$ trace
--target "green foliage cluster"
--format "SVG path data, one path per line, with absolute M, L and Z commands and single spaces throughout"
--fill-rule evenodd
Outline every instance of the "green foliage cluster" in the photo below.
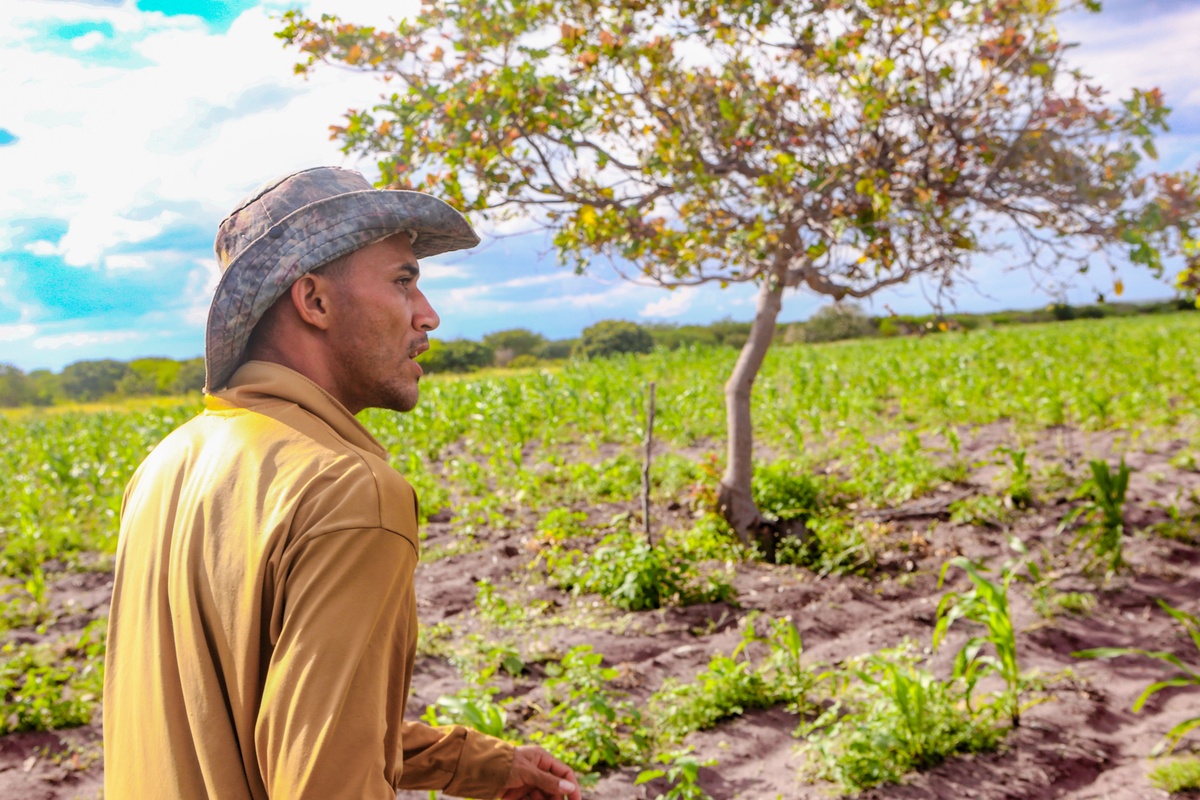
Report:
M 573 647 L 558 665 L 548 665 L 548 677 L 544 684 L 547 698 L 552 705 L 543 718 L 546 728 L 535 730 L 531 737 L 582 775 L 591 773 L 598 767 L 612 767 L 641 762 L 649 753 L 650 741 L 642 725 L 642 714 L 635 705 L 623 699 L 608 687 L 619 675 L 617 669 L 601 665 L 604 657 L 587 644 Z
M 879 329 L 858 304 L 847 302 L 823 306 L 802 324 L 790 327 L 785 337 L 785 341 L 826 342 L 867 337 L 879 333 Z
M 1172 759 L 1157 765 L 1149 772 L 1148 776 L 1153 785 L 1162 790 L 1172 794 L 1186 792 L 1194 792 L 1200 789 L 1200 757 L 1194 755 Z
M 822 676 L 831 683 L 834 702 L 812 722 L 801 725 L 800 733 L 807 737 L 803 747 L 807 759 L 802 774 L 810 780 L 831 780 L 842 792 L 855 793 L 883 783 L 899 782 L 908 772 L 932 767 L 952 754 L 993 750 L 1005 734 L 991 714 L 972 712 L 964 702 L 964 689 L 959 681 L 941 681 L 922 666 L 910 643 L 878 653 L 854 658 Z
M 618 608 L 633 611 L 655 609 L 667 605 L 685 605 L 734 600 L 736 594 L 727 576 L 714 572 L 702 573 L 693 555 L 668 542 L 660 542 L 653 546 L 630 531 L 618 531 L 607 536 L 589 553 L 574 549 L 551 548 L 546 555 L 547 569 L 552 580 L 562 589 L 574 592 L 598 593 Z
M 800 635 L 789 619 L 781 618 L 771 621 L 766 636 L 757 635 L 754 614 L 743 620 L 743 639 L 730 655 L 714 654 L 706 668 L 687 683 L 668 678 L 648 702 L 649 714 L 657 741 L 667 744 L 678 743 L 689 733 L 710 728 L 726 718 L 742 714 L 745 710 L 785 704 L 794 712 L 801 713 L 811 708 L 810 694 L 816 684 L 816 674 L 801 662 L 803 647 Z M 756 645 L 767 647 L 766 657 L 756 660 L 752 657 L 751 648 Z
M 102 696 L 105 619 L 92 621 L 78 636 L 35 644 L 5 644 L 0 651 L 0 735 L 21 731 L 48 730 L 88 724 Z

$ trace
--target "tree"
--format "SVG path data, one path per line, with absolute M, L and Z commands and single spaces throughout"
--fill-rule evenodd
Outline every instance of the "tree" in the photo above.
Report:
M 526 355 L 531 355 L 547 342 L 545 336 L 523 328 L 498 331 L 484 336 L 482 342 L 495 351 L 497 366 L 504 366 L 515 358 Z
M 69 364 L 63 369 L 59 379 L 62 392 L 69 399 L 86 401 L 95 400 L 114 393 L 119 382 L 128 373 L 129 369 L 126 363 L 111 359 L 85 360 Z
M 602 357 L 624 353 L 646 353 L 651 351 L 655 345 L 653 339 L 648 331 L 635 323 L 622 320 L 604 320 L 584 329 L 573 353 L 587 358 Z
M 205 367 L 203 357 L 198 357 L 180 362 L 180 366 L 169 388 L 169 393 L 177 395 L 193 394 L 202 390 L 205 383 Z
M 431 339 L 429 350 L 419 358 L 419 362 L 428 373 L 449 372 L 472 372 L 492 365 L 496 355 L 491 348 L 483 344 L 464 339 L 443 340 Z
M 16 366 L 0 363 L 0 407 L 16 407 L 32 402 L 34 395 L 34 389 L 26 374 Z
M 390 92 L 371 110 L 353 110 L 331 131 L 347 151 L 377 158 L 383 185 L 429 191 L 484 219 L 524 214 L 551 228 L 560 260 L 583 271 L 592 255 L 608 256 L 632 278 L 669 287 L 707 282 L 757 284 L 756 318 L 725 388 L 728 432 L 726 468 L 718 492 L 723 513 L 744 540 L 759 539 L 769 556 L 775 533 L 752 499 L 751 388 L 772 339 L 785 288 L 802 287 L 834 299 L 861 298 L 922 275 L 941 293 L 951 290 L 976 256 L 1006 246 L 1013 262 L 1044 269 L 1064 261 L 1086 270 L 1089 258 L 1124 255 L 1161 273 L 1163 254 L 1186 250 L 1193 267 L 1200 258 L 1195 236 L 1200 179 L 1144 172 L 1167 113 L 1158 90 L 1138 91 L 1116 106 L 1068 64 L 1054 25 L 1057 12 L 1083 7 L 1099 11 L 1098 0 L 815 0 L 811 2 L 660 0 L 426 0 L 419 15 L 387 31 L 289 12 L 278 35 L 301 52 L 300 74 L 322 61 L 376 72 L 389 81 Z

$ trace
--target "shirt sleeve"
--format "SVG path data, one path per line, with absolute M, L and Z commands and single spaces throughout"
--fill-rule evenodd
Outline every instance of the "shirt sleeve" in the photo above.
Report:
M 441 729 L 402 721 L 410 682 L 416 621 L 413 580 L 416 550 L 403 535 L 384 529 L 367 528 L 320 534 L 298 544 L 279 566 L 278 586 L 270 631 L 273 646 L 255 730 L 256 752 L 269 797 L 290 800 L 349 798 L 356 800 L 394 800 L 398 786 L 417 786 L 485 797 L 498 795 L 512 765 L 512 747 L 458 726 Z
M 451 796 L 464 797 L 493 798 L 499 796 L 510 774 L 516 749 L 507 742 L 461 726 L 432 727 L 420 722 L 405 722 L 403 730 L 404 752 L 404 769 L 398 789 L 438 789 Z

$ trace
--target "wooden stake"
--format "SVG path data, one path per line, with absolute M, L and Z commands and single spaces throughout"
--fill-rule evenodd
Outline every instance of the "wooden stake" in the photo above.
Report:
M 655 382 L 650 382 L 648 404 L 645 444 L 644 464 L 642 474 L 642 506 L 644 521 L 644 529 L 648 544 L 653 548 L 654 544 L 651 527 L 650 508 L 650 472 L 652 456 L 652 442 L 655 411 L 655 394 L 656 386 Z

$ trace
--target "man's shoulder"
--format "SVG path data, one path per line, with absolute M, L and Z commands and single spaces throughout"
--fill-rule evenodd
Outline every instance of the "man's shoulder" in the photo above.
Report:
M 377 454 L 346 441 L 319 418 L 297 405 L 281 400 L 253 408 L 210 409 L 188 421 L 167 436 L 141 466 L 134 481 L 146 479 L 152 473 L 158 481 L 169 475 L 193 474 L 193 480 L 214 485 L 222 481 L 252 480 L 274 495 L 274 501 L 295 507 L 295 526 L 313 533 L 348 528 L 379 527 L 395 531 L 417 542 L 416 497 L 406 479 Z

